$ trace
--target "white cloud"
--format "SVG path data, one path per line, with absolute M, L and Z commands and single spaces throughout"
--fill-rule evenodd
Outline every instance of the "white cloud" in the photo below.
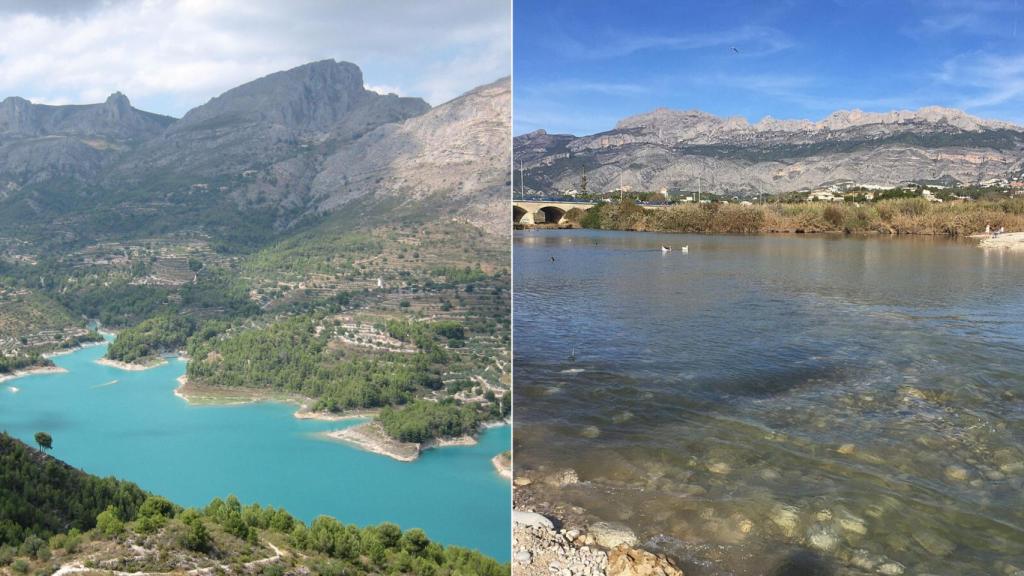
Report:
M 293 0 L 289 2 L 230 0 L 141 0 L 95 2 L 85 10 L 70 3 L 54 2 L 30 5 L 35 12 L 19 11 L 0 2 L 0 96 L 31 94 L 47 102 L 95 102 L 120 89 L 139 107 L 177 115 L 239 84 L 276 71 L 327 58 L 353 62 L 362 67 L 367 84 L 389 92 L 423 97 L 435 105 L 510 73 L 509 1 L 505 0 L 447 0 L 443 2 Z
M 941 71 L 935 75 L 936 80 L 955 90 L 960 94 L 957 106 L 968 109 L 987 109 L 1009 104 L 1019 105 L 1024 98 L 1024 55 L 1019 54 L 1007 55 L 999 55 L 982 52 L 962 54 L 945 62 Z

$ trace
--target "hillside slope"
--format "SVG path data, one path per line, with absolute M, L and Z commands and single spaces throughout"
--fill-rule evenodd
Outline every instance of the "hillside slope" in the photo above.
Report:
M 35 450 L 4 433 L 0 436 L 0 573 L 90 572 L 95 574 L 180 572 L 194 570 L 236 574 L 270 573 L 319 574 L 415 574 L 503 576 L 510 573 L 509 567 L 471 550 L 434 543 L 420 529 L 403 530 L 391 523 L 361 529 L 321 515 L 308 526 L 281 509 L 242 504 L 234 497 L 215 499 L 203 509 L 184 509 L 160 497 L 147 494 L 132 483 L 96 478 Z

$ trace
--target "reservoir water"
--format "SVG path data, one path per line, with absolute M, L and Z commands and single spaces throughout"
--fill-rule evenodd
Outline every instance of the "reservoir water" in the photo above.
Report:
M 28 376 L 0 384 L 0 428 L 31 444 L 35 431 L 47 431 L 54 437 L 53 455 L 93 474 L 127 479 L 185 506 L 203 506 L 213 498 L 235 494 L 241 501 L 281 507 L 308 522 L 320 514 L 331 515 L 346 523 L 365 525 L 389 521 L 406 528 L 422 527 L 434 541 L 476 549 L 502 561 L 508 561 L 510 536 L 509 481 L 498 476 L 489 459 L 510 447 L 511 428 L 504 426 L 485 430 L 477 445 L 430 450 L 414 463 L 403 463 L 320 437 L 317 433 L 352 425 L 359 421 L 331 422 L 294 419 L 295 406 L 269 403 L 228 406 L 191 406 L 173 394 L 177 378 L 184 373 L 185 362 L 176 359 L 147 371 L 129 372 L 94 363 L 105 354 L 106 345 L 82 349 L 53 359 L 66 373 Z
M 642 544 L 677 558 L 686 574 L 1024 574 L 1024 254 L 984 251 L 969 242 L 927 238 L 763 236 L 701 236 L 578 231 L 517 231 L 514 241 L 516 473 L 531 477 L 532 504 L 584 524 L 600 520 L 624 523 L 636 532 Z M 662 254 L 662 244 L 677 248 Z

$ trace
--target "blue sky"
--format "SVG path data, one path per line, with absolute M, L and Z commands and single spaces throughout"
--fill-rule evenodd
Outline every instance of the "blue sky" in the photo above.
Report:
M 518 135 L 541 127 L 552 133 L 589 134 L 613 128 L 617 119 L 656 108 L 697 109 L 723 116 L 743 116 L 754 122 L 763 117 L 820 119 L 839 108 L 884 111 L 936 105 L 963 109 L 979 116 L 1024 124 L 1024 0 L 866 0 L 716 1 L 514 0 L 514 133 Z

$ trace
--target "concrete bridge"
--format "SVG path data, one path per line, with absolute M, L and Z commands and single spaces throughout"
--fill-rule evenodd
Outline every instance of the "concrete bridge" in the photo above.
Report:
M 574 207 L 584 211 L 596 205 L 594 202 L 532 199 L 530 200 L 513 200 L 513 223 L 526 225 L 537 224 L 558 224 L 563 222 L 566 213 Z

